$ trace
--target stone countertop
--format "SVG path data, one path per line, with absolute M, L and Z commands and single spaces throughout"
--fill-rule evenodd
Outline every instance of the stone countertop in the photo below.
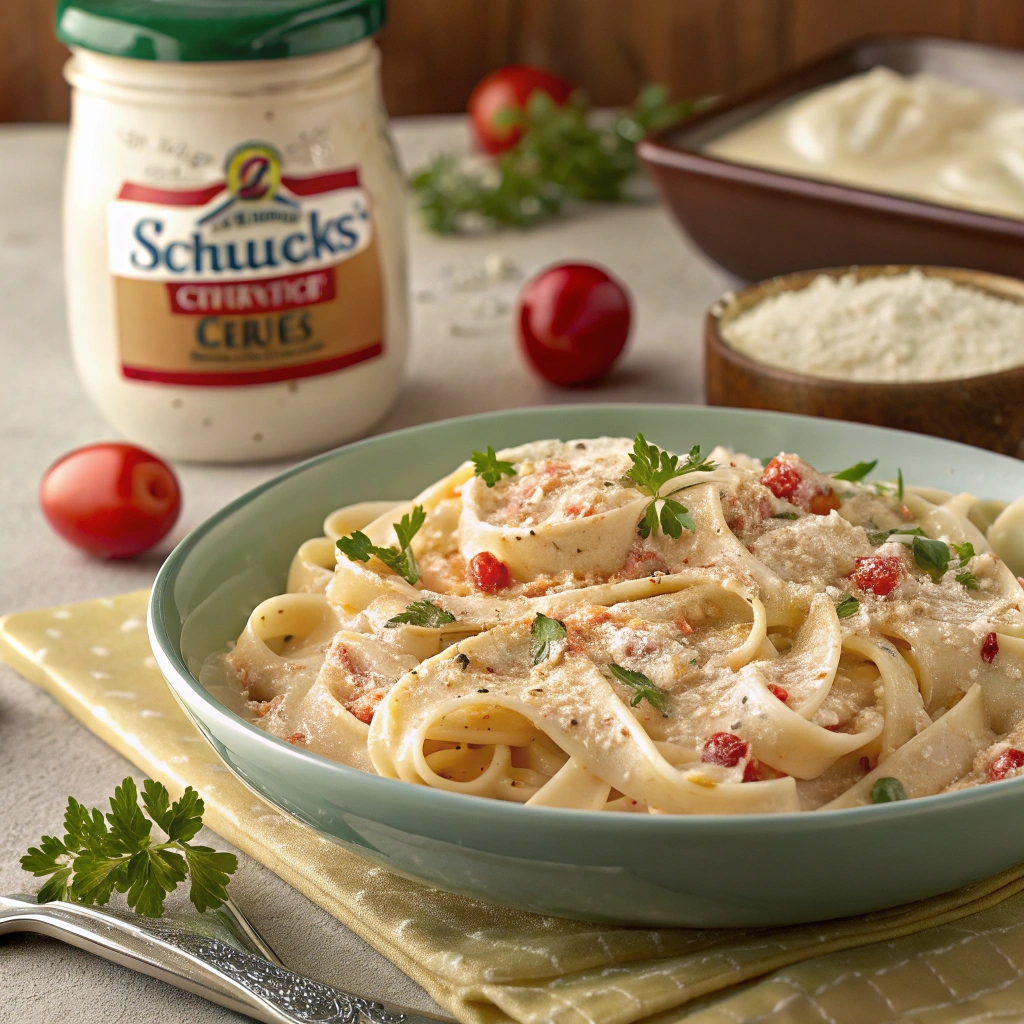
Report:
M 702 313 L 732 282 L 697 253 L 657 205 L 649 200 L 627 205 L 592 206 L 532 231 L 466 238 L 436 238 L 410 225 L 413 339 L 405 386 L 378 430 L 384 431 L 452 416 L 513 407 L 588 401 L 700 402 L 702 396 L 700 342 Z M 0 129 L 0 346 L 6 368 L 0 402 L 0 491 L 3 511 L 0 535 L 0 613 L 89 599 L 147 586 L 172 545 L 222 505 L 282 469 L 283 463 L 240 466 L 178 465 L 186 502 L 173 535 L 155 551 L 132 561 L 111 564 L 90 559 L 53 535 L 39 512 L 35 493 L 44 470 L 56 457 L 77 446 L 114 436 L 77 382 L 69 355 L 62 298 L 60 199 L 66 131 L 63 127 L 10 126 Z M 130 765 L 79 725 L 53 700 L 0 665 L 0 893 L 31 891 L 35 882 L 18 867 L 18 858 L 40 835 L 58 828 L 69 792 L 92 805 L 104 802 Z M 512 334 L 512 308 L 521 279 L 548 264 L 568 259 L 603 263 L 628 284 L 636 301 L 631 345 L 609 379 L 594 389 L 560 392 L 534 377 L 520 359 Z M 38 937 L 16 936 L 0 941 L 0 1024 L 37 1020 L 53 1024 L 153 1024 L 187 1020 L 193 1024 L 244 1020 L 236 1014 L 62 944 Z M 232 889 L 235 899 L 288 965 L 303 973 L 416 1008 L 430 1009 L 430 998 L 385 959 L 262 866 L 243 856 Z M 407 168 L 417 168 L 429 154 L 465 146 L 464 121 L 452 117 L 396 120 L 394 134 Z M 500 281 L 488 280 L 482 269 L 491 253 L 517 272 Z

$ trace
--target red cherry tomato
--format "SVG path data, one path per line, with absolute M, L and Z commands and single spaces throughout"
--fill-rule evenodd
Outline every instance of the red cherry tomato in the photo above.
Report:
M 521 291 L 517 316 L 519 344 L 527 359 L 540 374 L 556 386 L 569 387 L 593 383 L 607 372 L 624 348 L 629 334 L 631 318 L 631 302 L 625 287 L 604 270 L 590 264 L 562 264 L 548 268 L 529 280 Z
M 46 518 L 55 531 L 71 543 L 91 554 L 107 558 L 127 558 L 148 550 L 166 535 L 175 523 L 181 509 L 181 493 L 175 474 L 164 462 L 145 450 L 123 443 L 101 443 L 72 451 L 53 464 L 44 475 L 40 489 L 40 502 Z
M 488 74 L 475 87 L 469 98 L 468 107 L 473 133 L 480 147 L 487 153 L 498 154 L 514 146 L 520 139 L 522 132 L 518 125 L 502 123 L 496 115 L 506 110 L 518 111 L 523 109 L 533 92 L 540 91 L 547 94 L 556 105 L 563 105 L 575 89 L 570 83 L 541 69 L 525 65 L 511 65 Z

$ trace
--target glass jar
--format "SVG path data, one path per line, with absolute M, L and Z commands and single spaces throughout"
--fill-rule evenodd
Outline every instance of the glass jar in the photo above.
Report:
M 388 410 L 400 385 L 408 339 L 404 190 L 379 91 L 379 53 L 371 37 L 383 23 L 384 0 L 178 0 L 148 5 L 112 0 L 62 0 L 57 11 L 57 35 L 73 49 L 65 74 L 74 89 L 65 189 L 65 272 L 70 335 L 77 369 L 89 394 L 113 426 L 134 441 L 174 459 L 209 461 L 270 459 L 326 448 L 364 432 Z

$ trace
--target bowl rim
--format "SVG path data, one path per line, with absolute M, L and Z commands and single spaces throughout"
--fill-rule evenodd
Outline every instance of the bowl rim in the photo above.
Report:
M 757 360 L 733 347 L 722 334 L 723 319 L 730 314 L 737 315 L 782 292 L 799 292 L 810 286 L 818 276 L 842 277 L 848 274 L 858 275 L 865 272 L 864 280 L 884 276 L 899 276 L 918 269 L 926 276 L 939 277 L 963 287 L 972 288 L 1024 306 L 1024 280 L 1008 275 L 962 267 L 927 264 L 850 264 L 797 271 L 776 275 L 723 294 L 705 312 L 705 342 L 717 346 L 717 354 L 749 373 L 785 384 L 818 389 L 846 390 L 852 393 L 884 392 L 894 397 L 909 393 L 942 395 L 950 389 L 968 385 L 981 387 L 1018 380 L 1024 384 L 1024 357 L 1019 364 L 994 372 L 933 380 L 905 381 L 869 381 L 819 376 L 781 368 Z M 960 275 L 998 282 L 1011 282 L 1021 293 L 1017 299 L 993 288 L 987 288 L 984 283 L 970 284 L 958 279 Z M 777 283 L 778 288 L 769 292 L 745 309 L 735 311 L 744 296 Z
M 194 700 L 204 706 L 204 714 L 216 718 L 224 729 L 270 749 L 275 755 L 334 774 L 347 785 L 428 814 L 435 812 L 450 818 L 469 815 L 482 824 L 492 823 L 495 827 L 544 822 L 573 831 L 583 828 L 603 834 L 621 833 L 623 818 L 631 821 L 625 828 L 638 834 L 680 831 L 680 837 L 705 831 L 745 835 L 756 830 L 812 832 L 825 828 L 881 823 L 895 815 L 911 819 L 945 813 L 961 805 L 1011 801 L 1024 791 L 1024 776 L 1004 781 L 998 786 L 982 786 L 888 803 L 833 810 L 731 815 L 635 814 L 568 808 L 539 807 L 421 786 L 360 770 L 290 744 L 248 722 L 219 702 L 191 673 L 163 625 L 163 609 L 173 598 L 174 583 L 196 544 L 223 521 L 281 483 L 352 451 L 433 429 L 470 421 L 484 424 L 493 419 L 512 417 L 527 420 L 538 414 L 568 415 L 607 411 L 694 410 L 711 414 L 726 413 L 753 419 L 772 418 L 820 425 L 820 418 L 773 411 L 667 403 L 586 403 L 529 407 L 458 416 L 402 428 L 354 441 L 299 462 L 235 498 L 193 529 L 176 546 L 161 566 L 150 593 L 147 610 L 147 626 L 153 653 L 167 685 L 208 744 L 216 750 L 189 704 Z M 888 428 L 844 422 L 840 425 L 856 432 L 920 435 Z M 973 446 L 940 438 L 926 438 L 939 444 L 977 452 Z M 985 455 L 1013 463 L 1019 461 L 987 450 Z M 272 798 L 260 793 L 261 798 L 287 813 Z

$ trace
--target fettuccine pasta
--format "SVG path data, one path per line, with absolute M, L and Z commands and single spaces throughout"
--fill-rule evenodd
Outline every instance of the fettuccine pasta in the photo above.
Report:
M 285 593 L 259 604 L 232 650 L 207 662 L 203 682 L 235 685 L 248 720 L 284 740 L 364 771 L 446 791 L 547 807 L 667 814 L 775 813 L 829 809 L 932 794 L 999 780 L 1024 771 L 1024 587 L 1024 501 L 1007 504 L 896 482 L 867 482 L 873 463 L 828 475 L 788 452 L 764 461 L 723 448 L 676 457 L 637 437 L 538 442 L 499 452 L 486 449 L 408 502 L 367 502 L 334 511 L 294 557 Z

